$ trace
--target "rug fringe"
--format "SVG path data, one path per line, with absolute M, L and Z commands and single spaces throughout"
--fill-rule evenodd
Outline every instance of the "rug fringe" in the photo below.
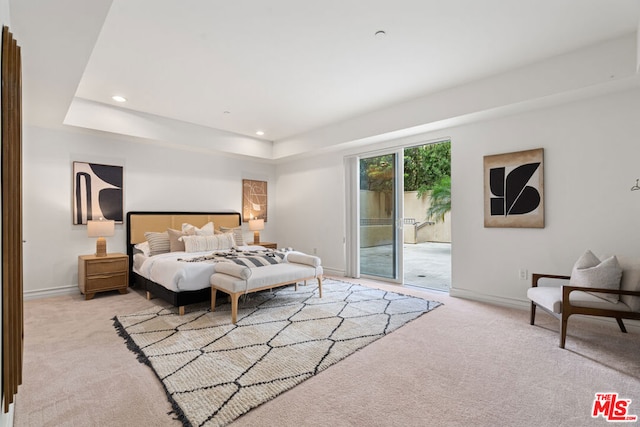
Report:
M 127 332 L 124 327 L 118 319 L 116 315 L 110 320 L 113 320 L 113 325 L 116 330 L 118 335 L 124 339 L 128 349 L 135 354 L 137 359 L 139 362 L 148 366 L 160 381 L 167 396 L 169 402 L 172 406 L 172 411 L 167 412 L 167 415 L 175 414 L 174 418 L 182 423 L 184 427 L 193 427 L 193 426 L 177 403 L 167 389 L 164 383 L 153 367 L 149 359 L 144 354 L 141 348 L 138 346 Z

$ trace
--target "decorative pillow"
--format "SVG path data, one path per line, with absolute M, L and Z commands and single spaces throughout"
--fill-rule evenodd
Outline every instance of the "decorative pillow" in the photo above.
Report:
M 149 244 L 150 251 L 148 256 L 154 256 L 159 254 L 166 253 L 170 252 L 170 244 L 169 237 L 167 232 L 145 232 L 144 235 L 146 239 Z
M 150 242 L 146 241 L 134 245 L 134 249 L 138 251 L 144 255 L 144 256 L 149 257 L 150 255 L 150 248 L 149 243 Z
M 182 231 L 188 235 L 207 236 L 214 235 L 214 226 L 213 222 L 209 222 L 201 228 L 196 227 L 188 223 L 182 223 Z
M 287 253 L 286 258 L 288 262 L 293 263 L 297 263 L 309 265 L 315 267 L 321 266 L 321 260 L 319 257 L 303 253 L 301 252 L 293 251 Z
M 244 266 L 231 262 L 218 262 L 215 266 L 215 272 L 227 274 L 238 278 L 246 280 L 250 278 L 252 273 L 251 268 Z
M 184 242 L 186 252 L 200 252 L 222 250 L 233 248 L 235 243 L 231 232 L 222 234 L 207 236 L 189 236 L 189 235 L 180 237 L 180 240 Z
M 622 274 L 622 270 L 615 255 L 601 262 L 591 251 L 587 250 L 578 260 L 573 268 L 570 279 L 570 285 L 590 288 L 620 289 L 620 285 Z M 613 303 L 619 302 L 619 295 L 615 294 L 599 293 L 590 293 L 593 295 Z
M 243 237 L 243 232 L 241 227 L 236 227 L 232 228 L 226 227 L 221 226 L 220 229 L 223 233 L 231 232 L 233 233 L 235 242 L 237 246 L 242 246 L 246 245 L 246 244 Z
M 176 252 L 180 251 L 185 252 L 185 247 L 184 242 L 179 239 L 186 235 L 193 235 L 194 230 L 189 230 L 188 232 L 184 232 L 179 230 L 170 229 L 170 227 L 167 231 L 169 237 L 170 243 L 170 252 Z

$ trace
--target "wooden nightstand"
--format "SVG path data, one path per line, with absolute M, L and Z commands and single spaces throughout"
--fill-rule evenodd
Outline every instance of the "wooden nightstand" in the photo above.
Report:
M 94 255 L 82 255 L 78 257 L 78 283 L 81 293 L 85 295 L 85 301 L 93 298 L 96 292 L 114 290 L 118 290 L 122 295 L 128 292 L 129 271 L 128 255 L 120 253 L 111 253 L 103 257 L 98 257 Z
M 261 243 L 257 243 L 257 245 L 263 246 L 263 247 L 271 249 L 277 249 L 277 243 L 269 242 L 259 242 Z

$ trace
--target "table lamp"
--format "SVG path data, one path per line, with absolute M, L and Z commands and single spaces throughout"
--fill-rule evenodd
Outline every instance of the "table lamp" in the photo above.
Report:
M 101 217 L 100 220 L 87 220 L 87 231 L 88 237 L 97 237 L 96 250 L 96 257 L 103 257 L 107 256 L 106 241 L 105 237 L 112 236 L 115 234 L 115 222 L 112 220 L 105 220 Z
M 249 221 L 249 229 L 254 232 L 254 242 L 252 242 L 256 245 L 260 243 L 260 235 L 259 231 L 264 229 L 264 219 L 252 219 L 250 220 Z

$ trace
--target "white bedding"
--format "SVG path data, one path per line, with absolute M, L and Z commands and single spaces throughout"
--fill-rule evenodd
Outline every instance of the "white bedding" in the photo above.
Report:
M 213 252 L 210 251 L 189 253 L 185 252 L 172 252 L 156 255 L 152 257 L 146 257 L 141 254 L 134 255 L 134 271 L 140 275 L 159 284 L 172 291 L 176 292 L 194 290 L 198 290 L 210 287 L 210 277 L 215 271 L 215 262 L 188 262 L 178 261 L 178 259 L 186 259 L 209 255 Z M 263 246 L 239 246 L 237 250 L 256 250 L 265 249 Z

